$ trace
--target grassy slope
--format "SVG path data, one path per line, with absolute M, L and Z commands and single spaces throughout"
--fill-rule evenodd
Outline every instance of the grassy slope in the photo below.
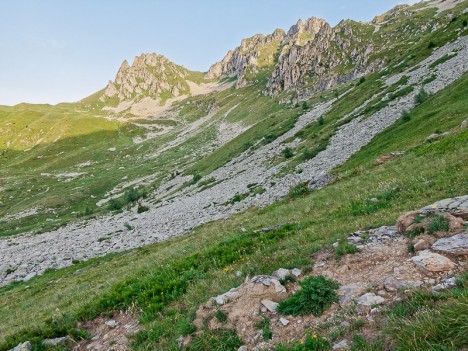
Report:
M 383 150 L 376 140 L 354 157 L 367 166 L 356 172 L 351 170 L 353 159 L 344 167 L 339 182 L 302 198 L 284 200 L 264 209 L 248 211 L 234 217 L 229 221 L 215 222 L 198 228 L 190 235 L 130 252 L 90 261 L 36 278 L 27 283 L 18 283 L 0 290 L 0 338 L 11 347 L 19 341 L 37 335 L 50 337 L 64 333 L 76 318 L 90 318 L 103 311 L 131 306 L 134 301 L 141 309 L 144 329 L 136 339 L 135 349 L 178 350 L 175 341 L 181 330 L 173 327 L 183 325 L 201 302 L 240 283 L 231 270 L 226 274 L 225 267 L 253 274 L 269 273 L 280 266 L 309 266 L 312 253 L 350 232 L 361 228 L 393 223 L 401 212 L 419 207 L 437 199 L 466 193 L 468 182 L 465 176 L 468 171 L 468 144 L 465 131 L 455 130 L 461 118 L 458 114 L 452 120 L 452 106 L 460 106 L 459 97 L 468 90 L 468 81 L 465 77 L 433 97 L 414 110 L 413 119 L 402 128 L 397 125 L 386 130 L 380 138 L 388 141 Z M 431 127 L 446 119 L 447 128 L 454 132 L 444 140 L 426 146 L 422 141 L 433 129 L 420 127 L 421 119 Z M 401 140 L 416 140 L 406 145 L 408 151 L 403 157 L 379 166 L 371 166 L 371 161 L 389 150 L 402 149 Z M 365 215 L 356 214 L 368 212 L 364 200 L 388 192 L 395 194 L 379 208 Z M 275 232 L 258 237 L 251 230 L 282 223 L 295 223 Z M 394 139 L 394 128 L 399 128 L 399 137 Z M 440 107 L 430 114 L 435 103 Z M 240 231 L 241 227 L 248 229 L 247 234 Z M 78 269 L 82 270 L 80 274 L 70 274 Z M 356 211 L 356 207 L 362 207 L 362 211 Z

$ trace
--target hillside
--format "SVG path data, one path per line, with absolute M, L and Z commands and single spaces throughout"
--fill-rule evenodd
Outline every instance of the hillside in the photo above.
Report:
M 467 195 L 468 149 L 468 1 L 433 1 L 399 6 L 367 23 L 344 20 L 334 27 L 317 17 L 299 21 L 287 31 L 279 29 L 268 35 L 259 34 L 246 39 L 205 73 L 191 71 L 158 54 L 141 54 L 130 66 L 126 60 L 106 88 L 79 102 L 52 106 L 23 104 L 0 108 L 0 349 L 7 350 L 29 339 L 35 349 L 110 349 L 201 350 L 327 350 L 332 347 L 356 350 L 462 350 L 467 345 L 465 318 L 451 324 L 444 319 L 450 308 L 466 309 L 466 254 L 445 254 L 453 265 L 450 269 L 424 274 L 413 261 L 422 251 L 406 229 L 381 237 L 377 228 L 392 228 L 403 213 L 421 208 L 439 200 Z M 298 318 L 254 306 L 256 319 L 242 319 L 243 305 L 210 306 L 206 301 L 238 287 L 242 291 L 245 277 L 269 276 L 279 268 L 301 269 L 300 276 L 276 279 L 285 288 L 283 296 L 264 295 L 278 303 L 300 290 L 297 283 L 321 274 L 337 281 L 340 287 L 361 284 L 361 290 L 353 290 L 356 300 L 369 292 L 386 300 L 382 306 L 357 309 L 334 302 L 322 319 L 309 313 Z M 466 232 L 464 199 L 453 208 L 428 214 L 421 237 L 433 246 L 437 240 Z M 417 288 L 389 290 L 380 286 L 389 275 L 402 281 L 421 281 Z M 442 317 L 434 323 L 439 329 L 423 334 L 425 308 Z M 434 298 L 430 290 L 452 277 L 459 284 Z M 430 227 L 441 215 L 447 216 L 450 226 L 439 236 Z M 70 336 L 57 346 L 42 346 L 42 340 Z M 404 338 L 396 326 L 404 322 L 409 331 Z M 129 331 L 137 335 L 129 339 L 121 337 Z M 363 241 L 356 245 L 356 231 Z M 414 333 L 414 343 L 409 342 L 411 329 Z M 393 270 L 403 265 L 401 274 Z M 289 328 L 279 318 L 288 319 Z

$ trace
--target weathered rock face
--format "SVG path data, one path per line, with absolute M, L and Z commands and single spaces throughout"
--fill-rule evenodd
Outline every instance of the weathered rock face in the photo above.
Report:
M 288 30 L 287 35 L 283 30 L 279 29 L 275 30 L 272 34 L 266 36 L 259 34 L 249 38 L 242 40 L 241 45 L 233 51 L 229 51 L 222 61 L 218 62 L 211 66 L 206 76 L 209 79 L 217 79 L 231 77 L 237 77 L 236 86 L 238 88 L 246 86 L 254 82 L 256 78 L 256 74 L 262 69 L 273 69 L 277 62 L 277 58 L 287 54 L 292 47 L 299 47 L 312 40 L 315 36 L 326 23 L 323 19 L 312 17 L 304 22 L 300 20 Z
M 278 29 L 269 35 L 258 34 L 246 39 L 242 40 L 241 45 L 232 51 L 229 51 L 223 60 L 212 65 L 206 75 L 206 79 L 216 79 L 232 77 L 237 77 L 236 87 L 242 87 L 251 83 L 250 79 L 254 78 L 259 69 L 273 64 L 275 55 L 278 51 L 285 34 L 283 30 Z
M 126 100 L 138 99 L 147 96 L 158 98 L 162 95 L 175 97 L 190 92 L 190 88 L 186 80 L 190 73 L 190 71 L 183 67 L 175 64 L 162 55 L 154 54 L 143 54 L 136 57 L 131 67 L 125 59 L 116 75 L 115 81 L 109 81 L 108 85 L 101 99 L 103 101 L 109 98 L 117 98 L 121 101 Z
M 295 90 L 300 93 L 306 85 L 311 86 L 309 93 L 326 89 L 370 73 L 380 67 L 381 61 L 369 62 L 370 57 L 374 50 L 374 42 L 363 43 L 362 33 L 368 31 L 369 24 L 364 24 L 351 21 L 343 21 L 334 28 L 325 22 L 315 22 L 313 28 L 318 31 L 304 46 L 293 44 L 288 50 L 284 50 L 279 57 L 278 62 L 267 85 L 270 94 L 276 94 L 286 90 Z

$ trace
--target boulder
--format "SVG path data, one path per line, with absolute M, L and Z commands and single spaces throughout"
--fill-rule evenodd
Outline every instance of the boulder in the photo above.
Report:
M 412 244 L 413 244 L 416 251 L 420 251 L 430 249 L 431 245 L 435 243 L 437 239 L 430 235 L 425 235 L 427 234 L 423 235 L 420 235 L 413 239 Z
M 430 250 L 426 250 L 420 252 L 418 256 L 412 257 L 412 260 L 415 264 L 419 270 L 426 274 L 430 275 L 438 272 L 449 271 L 455 268 L 455 264 L 448 258 L 439 254 L 428 251 Z
M 291 275 L 291 271 L 288 269 L 281 268 L 272 273 L 272 276 L 281 280 L 284 280 L 287 276 Z
M 278 305 L 278 303 L 272 301 L 267 299 L 265 299 L 261 301 L 261 304 L 267 308 L 268 310 L 269 311 L 273 313 L 277 313 L 276 312 Z
M 415 219 L 420 213 L 419 211 L 410 211 L 399 217 L 398 221 L 397 222 L 397 229 L 400 234 L 404 233 L 407 229 L 409 227 L 413 224 Z
M 440 252 L 447 254 L 458 256 L 459 255 L 468 255 L 468 232 L 467 232 L 448 237 L 442 238 L 438 240 L 432 245 L 432 250 Z
M 32 345 L 29 341 L 25 341 L 27 342 L 20 343 L 14 348 L 11 350 L 9 351 L 29 351 L 33 349 Z

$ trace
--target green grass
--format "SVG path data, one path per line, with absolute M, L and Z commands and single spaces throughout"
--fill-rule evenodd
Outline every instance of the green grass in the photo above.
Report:
M 388 312 L 388 320 L 385 331 L 387 335 L 391 337 L 395 345 L 395 349 L 400 351 L 421 350 L 460 350 L 468 344 L 468 288 L 466 272 L 459 280 L 458 287 L 435 294 L 423 291 L 411 293 L 406 300 L 395 304 Z

